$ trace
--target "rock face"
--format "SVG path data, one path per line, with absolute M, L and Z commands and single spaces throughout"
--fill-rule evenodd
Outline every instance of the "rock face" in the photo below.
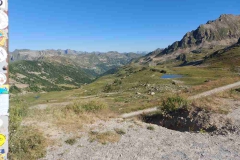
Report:
M 212 48 L 218 46 L 230 46 L 238 42 L 238 40 L 240 36 L 240 15 L 223 14 L 217 19 L 213 21 L 209 21 L 205 24 L 204 25 L 200 25 L 197 29 L 192 31 L 185 34 L 183 38 L 179 41 L 174 42 L 173 44 L 162 50 L 158 49 L 148 54 L 142 59 L 138 62 L 145 63 L 146 63 L 158 61 L 164 61 L 168 59 L 174 59 L 179 55 L 182 53 L 188 53 L 192 51 L 193 50 L 197 50 L 201 48 L 208 48 L 206 49 Z
M 223 45 L 224 45 L 224 40 L 226 44 L 230 42 L 231 43 L 236 43 L 236 41 L 240 36 L 240 16 L 222 14 L 218 19 L 213 21 L 209 21 L 204 25 L 200 25 L 196 30 L 189 32 L 185 34 L 181 41 L 177 41 L 162 51 L 160 54 L 168 54 L 173 52 L 179 49 L 189 48 L 200 45 L 204 47 L 204 42 L 206 42 L 211 45 L 211 42 L 222 41 Z

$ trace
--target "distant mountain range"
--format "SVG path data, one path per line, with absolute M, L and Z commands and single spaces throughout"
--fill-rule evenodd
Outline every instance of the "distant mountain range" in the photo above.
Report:
M 20 60 L 37 61 L 60 62 L 58 63 L 70 64 L 86 69 L 94 71 L 97 74 L 102 74 L 108 70 L 113 68 L 117 66 L 120 66 L 124 65 L 128 63 L 133 59 L 138 58 L 146 54 L 144 53 L 146 52 L 140 53 L 135 53 L 131 52 L 127 53 L 119 53 L 115 51 L 105 52 L 86 52 L 70 50 L 41 50 L 37 51 L 25 49 L 21 50 L 16 50 L 10 53 L 11 58 L 11 62 L 15 62 Z
M 148 54 L 143 58 L 139 61 L 142 63 L 165 61 L 171 59 L 175 59 L 179 54 L 184 53 L 189 53 L 194 50 L 201 49 L 206 48 L 204 49 L 209 49 L 213 48 L 217 46 L 229 46 L 237 42 L 240 36 L 240 15 L 223 14 L 217 19 L 212 21 L 208 21 L 205 25 L 200 25 L 197 29 L 190 32 L 186 33 L 180 41 L 177 41 L 173 43 L 173 44 L 162 50 L 158 49 Z
M 68 89 L 77 88 L 85 83 L 90 83 L 96 78 L 111 70 L 113 70 L 119 67 L 127 64 L 133 60 L 142 57 L 146 53 L 131 53 L 133 52 L 125 53 L 119 53 L 115 51 L 105 52 L 107 53 L 97 52 L 90 52 L 92 53 L 70 50 L 41 50 L 37 51 L 25 49 L 20 50 L 16 50 L 10 53 L 11 60 L 10 67 L 10 79 L 11 84 L 14 84 L 15 91 L 19 90 L 28 92 L 35 91 L 50 91 L 63 90 Z
M 208 21 L 205 25 L 200 25 L 197 29 L 185 34 L 181 40 L 176 42 L 164 49 L 159 48 L 154 51 L 147 54 L 147 52 L 141 52 L 135 53 L 131 52 L 127 53 L 119 53 L 115 51 L 105 52 L 85 52 L 66 49 L 68 50 L 41 50 L 37 51 L 25 49 L 21 50 L 16 50 L 10 53 L 11 59 L 10 68 L 11 72 L 10 73 L 11 83 L 15 85 L 11 88 L 18 92 L 19 90 L 28 92 L 35 91 L 49 91 L 70 89 L 79 87 L 85 83 L 89 83 L 100 76 L 115 72 L 117 68 L 130 63 L 134 63 L 152 65 L 164 64 L 169 62 L 173 65 L 183 66 L 188 65 L 198 65 L 202 63 L 214 65 L 217 67 L 220 65 L 226 65 L 227 68 L 238 69 L 239 64 L 240 41 L 240 16 L 238 15 L 223 14 L 217 19 L 213 21 Z

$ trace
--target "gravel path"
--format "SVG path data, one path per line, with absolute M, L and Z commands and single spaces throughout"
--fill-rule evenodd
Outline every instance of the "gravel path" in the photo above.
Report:
M 228 85 L 222 87 L 216 88 L 212 90 L 201 93 L 194 96 L 189 97 L 188 99 L 191 100 L 200 98 L 212 95 L 220 92 L 234 88 L 240 86 L 240 82 L 238 82 Z M 140 115 L 146 113 L 156 112 L 158 107 L 155 107 L 151 108 L 143 110 L 133 112 L 124 114 L 121 115 L 122 118 L 128 118 Z
M 66 140 L 74 135 L 62 134 L 58 134 L 58 145 L 52 146 L 48 148 L 46 157 L 40 160 L 193 160 L 197 159 L 206 160 L 217 160 L 221 159 L 228 160 L 240 160 L 240 132 L 230 133 L 226 135 L 211 135 L 207 133 L 199 133 L 179 132 L 155 125 L 151 125 L 155 129 L 151 130 L 147 129 L 150 124 L 145 123 L 134 119 L 124 119 L 127 114 L 126 114 L 121 116 L 123 118 L 112 119 L 108 121 L 99 121 L 96 123 L 90 125 L 86 128 L 92 129 L 96 132 L 101 132 L 112 131 L 116 128 L 120 129 L 126 132 L 126 134 L 122 135 L 119 142 L 103 145 L 97 142 L 90 142 L 89 139 L 88 131 L 79 133 L 83 136 L 76 139 L 77 141 L 73 146 L 65 143 Z M 234 120 L 235 124 L 240 131 L 240 106 L 239 101 L 233 101 L 230 106 L 235 106 L 235 109 L 230 113 L 227 116 Z M 239 86 L 240 82 L 206 92 L 198 97 L 211 94 L 228 89 Z M 154 111 L 157 108 L 144 110 L 145 113 Z M 133 114 L 138 114 L 143 111 L 138 111 Z
M 89 142 L 88 132 L 82 132 L 82 137 L 77 139 L 77 142 L 73 145 L 69 145 L 63 142 L 73 135 L 60 134 L 58 146 L 53 147 L 49 147 L 46 157 L 40 160 L 193 160 L 197 159 L 206 160 L 217 160 L 221 159 L 228 160 L 240 160 L 240 132 L 232 133 L 225 135 L 211 135 L 207 133 L 198 133 L 180 132 L 168 129 L 155 125 L 148 124 L 134 119 L 127 119 L 119 118 L 117 119 L 112 119 L 108 121 L 100 121 L 90 125 L 87 127 L 92 129 L 96 132 L 101 132 L 112 131 L 116 128 L 120 129 L 126 132 L 126 134 L 122 135 L 120 141 L 116 143 L 110 143 L 103 145 L 97 142 Z M 237 101 L 231 101 L 231 103 L 235 109 L 226 116 L 231 118 L 236 123 L 234 123 L 240 131 L 240 103 Z M 146 128 L 151 125 L 155 128 L 152 131 Z
M 240 82 L 237 82 L 235 83 L 221 87 L 217 88 L 214 89 L 206 92 L 204 92 L 200 94 L 198 94 L 194 96 L 189 97 L 190 100 L 194 99 L 198 99 L 199 98 L 208 96 L 219 92 L 223 92 L 223 91 L 227 90 L 240 86 Z
M 137 125 L 131 121 L 119 122 L 116 120 L 112 120 L 104 123 L 104 130 L 113 130 L 116 126 L 126 131 L 126 134 L 122 136 L 120 141 L 117 143 L 103 145 L 96 142 L 89 142 L 86 134 L 81 138 L 77 140 L 77 143 L 72 146 L 62 143 L 62 147 L 50 148 L 47 155 L 43 160 L 162 160 L 179 160 L 202 159 L 206 160 L 213 159 L 240 159 L 240 135 L 216 136 L 211 136 L 207 134 L 180 132 L 153 125 L 155 129 L 151 131 L 147 129 L 148 124 L 140 123 Z M 104 131 L 98 128 L 96 124 L 96 130 Z
M 147 114 L 145 113 L 149 113 L 156 112 L 158 109 L 158 107 L 153 107 L 155 108 L 151 108 L 143 110 L 133 112 L 124 114 L 121 115 L 122 118 L 128 118 L 140 115 L 144 113 Z

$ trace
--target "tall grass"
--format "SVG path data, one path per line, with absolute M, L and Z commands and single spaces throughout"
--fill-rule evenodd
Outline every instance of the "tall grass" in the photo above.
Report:
M 62 128 L 65 132 L 79 132 L 79 130 L 83 130 L 85 125 L 90 123 L 94 123 L 96 121 L 100 119 L 105 120 L 109 118 L 110 117 L 114 117 L 114 113 L 110 110 L 105 102 L 97 100 L 94 100 L 90 101 L 77 101 L 72 104 L 68 105 L 67 106 L 60 109 L 56 108 L 52 111 L 53 117 L 52 115 L 53 121 L 57 126 Z
M 42 133 L 38 130 L 30 126 L 22 126 L 21 124 L 23 119 L 27 116 L 28 112 L 28 106 L 22 102 L 19 101 L 19 102 L 15 104 L 16 105 L 10 107 L 10 116 L 9 137 L 10 135 L 9 144 L 9 159 L 14 160 L 25 160 L 29 159 L 33 160 L 41 158 L 45 155 L 46 151 L 46 143 L 45 138 Z
M 86 112 L 95 112 L 95 113 L 97 112 L 108 108 L 106 104 L 102 102 L 97 101 L 93 101 L 85 102 L 77 101 L 79 102 L 76 102 L 67 106 L 63 109 L 63 112 L 73 111 L 76 114 L 78 114 Z

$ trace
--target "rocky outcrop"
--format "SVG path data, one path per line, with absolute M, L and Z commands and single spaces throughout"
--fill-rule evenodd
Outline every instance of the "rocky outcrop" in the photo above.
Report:
M 240 37 L 240 16 L 231 15 L 223 14 L 218 19 L 213 21 L 209 21 L 205 24 L 204 25 L 200 25 L 196 30 L 189 32 L 185 34 L 181 41 L 177 41 L 173 43 L 173 44 L 166 48 L 160 53 L 159 52 L 158 56 L 171 53 L 180 49 L 190 48 L 192 47 L 199 46 L 204 47 L 204 45 L 211 45 L 211 41 L 212 42 L 222 41 L 221 44 L 224 45 L 224 40 L 227 46 L 230 43 L 236 43 L 238 38 Z
M 182 54 L 194 53 L 198 54 L 202 54 L 202 49 L 208 49 L 213 50 L 215 49 L 228 47 L 233 45 L 239 43 L 240 32 L 240 15 L 224 14 L 217 19 L 212 21 L 208 21 L 206 24 L 200 25 L 197 29 L 190 32 L 186 33 L 180 41 L 176 41 L 171 45 L 164 49 L 158 49 L 146 55 L 142 58 L 137 61 L 138 63 L 143 64 L 155 65 L 156 64 L 161 64 L 169 60 L 177 59 L 179 60 L 183 58 Z

